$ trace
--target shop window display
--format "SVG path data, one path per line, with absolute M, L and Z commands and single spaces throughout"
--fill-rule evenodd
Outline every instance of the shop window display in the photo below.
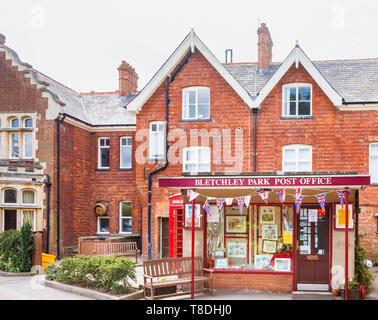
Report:
M 231 269 L 251 271 L 288 272 L 292 272 L 293 230 L 293 206 L 279 205 L 250 205 L 249 208 L 244 207 L 242 216 L 237 205 L 230 206 L 224 206 L 219 212 L 216 206 L 211 206 L 212 215 L 207 217 L 207 255 L 209 267 L 217 269 Z

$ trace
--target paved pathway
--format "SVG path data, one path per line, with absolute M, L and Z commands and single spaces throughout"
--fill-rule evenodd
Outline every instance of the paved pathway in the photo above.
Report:
M 38 281 L 38 275 L 33 277 L 0 277 L 0 300 L 92 300 L 89 298 L 85 297 L 75 294 L 55 289 L 42 286 L 40 284 Z

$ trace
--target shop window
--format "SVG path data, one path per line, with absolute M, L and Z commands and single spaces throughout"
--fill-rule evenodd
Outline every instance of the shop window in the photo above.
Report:
M 211 149 L 208 147 L 187 147 L 189 148 L 184 148 L 183 153 L 183 172 L 193 173 L 204 172 L 211 172 Z
M 109 219 L 110 221 L 109 217 L 98 217 L 98 233 L 104 233 L 106 234 L 110 232 L 110 228 Z
M 164 122 L 150 122 L 150 126 L 149 147 L 149 158 L 152 159 L 163 159 L 164 157 L 165 146 L 164 145 L 165 140 L 164 135 Z
M 131 202 L 125 201 L 121 202 L 120 203 L 120 233 L 132 233 L 132 206 Z
M 293 84 L 283 85 L 283 116 L 295 117 L 302 116 L 311 116 L 312 112 L 312 87 L 310 84 L 297 83 Z
M 370 146 L 369 155 L 370 153 L 369 169 L 371 177 L 371 183 L 378 184 L 378 143 L 371 143 Z
M 103 169 L 109 169 L 110 165 L 110 139 L 108 138 L 99 138 L 98 143 L 98 168 Z
M 209 119 L 210 115 L 210 89 L 207 87 L 191 87 L 183 89 L 183 112 L 182 116 L 183 120 L 204 120 Z
M 230 206 L 223 206 L 222 210 L 219 212 L 215 206 L 211 206 L 212 211 L 212 215 L 207 217 L 207 257 L 209 266 L 218 269 L 228 269 L 243 270 L 257 272 L 292 272 L 293 268 L 292 264 L 293 252 L 293 206 L 270 205 L 272 206 L 259 205 L 249 206 L 249 208 L 244 207 L 241 215 L 238 206 L 235 204 Z
M 11 204 L 16 204 L 17 202 L 17 191 L 14 189 L 8 189 L 4 190 L 4 203 Z
M 31 225 L 33 231 L 35 231 L 35 211 L 33 210 L 23 210 L 22 213 L 22 225 L 24 225 L 26 223 L 30 224 L 30 227 Z
M 120 142 L 120 168 L 131 168 L 132 166 L 132 138 L 130 137 L 121 137 Z
M 31 190 L 24 190 L 22 193 L 22 203 L 25 204 L 35 204 L 35 192 Z
M 312 147 L 305 145 L 289 145 L 283 147 L 283 160 L 282 171 L 287 172 L 307 172 L 312 171 Z

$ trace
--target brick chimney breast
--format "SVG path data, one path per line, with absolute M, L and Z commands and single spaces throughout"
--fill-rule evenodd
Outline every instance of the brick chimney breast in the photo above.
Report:
M 268 69 L 269 65 L 272 61 L 272 51 L 273 43 L 270 34 L 269 29 L 267 28 L 265 23 L 262 23 L 260 27 L 259 27 L 257 31 L 258 37 L 258 69 L 259 71 L 263 71 Z
M 125 61 L 122 61 L 122 62 L 118 69 L 119 73 L 119 92 L 120 96 L 125 96 L 129 94 L 130 93 L 137 93 L 138 87 L 138 76 L 134 68 Z

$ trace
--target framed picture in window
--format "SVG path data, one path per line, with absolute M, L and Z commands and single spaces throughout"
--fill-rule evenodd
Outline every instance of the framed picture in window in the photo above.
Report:
M 247 217 L 245 216 L 226 216 L 225 218 L 226 233 L 247 233 Z
M 278 225 L 268 224 L 270 225 L 262 225 L 261 228 L 261 235 L 263 239 L 270 240 L 278 240 Z
M 262 251 L 264 253 L 276 253 L 277 247 L 277 241 L 271 240 L 263 240 L 263 244 Z
M 290 272 L 291 270 L 291 259 L 289 258 L 275 258 L 274 263 L 274 270 L 277 271 Z
M 260 209 L 260 224 L 274 224 L 275 222 L 275 207 L 273 206 L 261 206 Z
M 184 228 L 192 228 L 192 204 L 185 204 L 185 221 Z M 195 220 L 195 224 L 194 228 L 196 229 L 200 229 L 202 228 L 201 209 L 201 204 L 195 204 L 195 208 L 194 206 L 195 212 L 195 217 L 194 215 Z
M 340 204 L 336 204 L 335 209 L 335 229 L 345 229 L 345 204 L 342 209 Z M 353 213 L 353 205 L 349 203 L 348 208 L 348 228 L 349 230 L 353 230 L 354 226 Z

